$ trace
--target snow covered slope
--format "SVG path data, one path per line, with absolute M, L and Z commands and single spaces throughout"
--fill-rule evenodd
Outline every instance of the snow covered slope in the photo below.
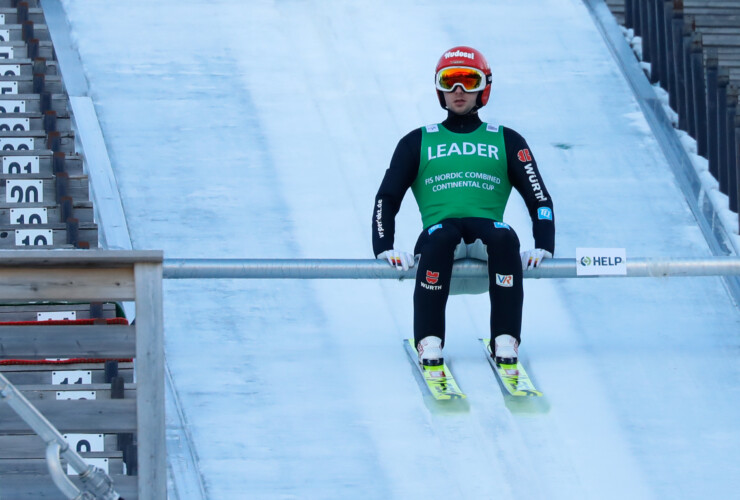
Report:
M 136 249 L 164 249 L 166 257 L 370 258 L 370 222 L 374 195 L 398 139 L 414 127 L 443 120 L 431 80 L 437 59 L 447 48 L 464 43 L 481 49 L 494 67 L 493 94 L 481 118 L 513 127 L 528 139 L 556 205 L 558 256 L 573 256 L 577 247 L 626 247 L 628 256 L 700 257 L 710 254 L 636 102 L 580 0 L 367 2 L 234 0 L 64 1 L 107 143 Z M 469 412 L 443 413 L 427 408 L 401 344 L 412 328 L 411 283 L 356 281 L 170 281 L 165 283 L 166 351 L 208 498 L 407 499 L 435 495 L 453 498 L 730 498 L 740 487 L 735 465 L 740 457 L 740 367 L 738 363 L 740 316 L 717 278 L 527 281 L 522 354 L 552 405 L 548 414 L 526 416 L 509 412 L 476 339 L 487 334 L 488 308 L 486 296 L 452 296 L 448 306 L 448 357 L 470 402 Z M 410 195 L 399 214 L 397 247 L 411 249 L 421 225 Z M 516 228 L 525 247 L 532 243 L 524 207 L 514 195 L 505 219 Z M 173 496 L 198 498 L 182 484 Z

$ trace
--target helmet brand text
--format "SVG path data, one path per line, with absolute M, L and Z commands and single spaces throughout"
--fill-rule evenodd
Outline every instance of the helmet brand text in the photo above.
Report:
M 475 59 L 475 54 L 472 52 L 466 52 L 458 50 L 454 51 L 450 51 L 445 53 L 444 55 L 445 59 L 447 59 L 455 57 L 463 57 L 471 59 Z

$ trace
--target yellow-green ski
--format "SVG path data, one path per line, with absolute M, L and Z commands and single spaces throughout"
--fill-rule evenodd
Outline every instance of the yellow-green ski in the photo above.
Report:
M 422 366 L 418 361 L 418 354 L 413 339 L 405 339 L 406 349 L 420 373 L 426 385 L 434 399 L 438 401 L 466 399 L 466 395 L 460 389 L 446 363 L 440 366 Z
M 496 374 L 505 391 L 510 395 L 516 397 L 539 397 L 544 396 L 542 392 L 537 390 L 521 362 L 514 364 L 497 364 L 494 359 L 490 356 L 491 351 L 490 346 L 490 339 L 480 339 L 484 346 L 488 360 L 493 370 Z

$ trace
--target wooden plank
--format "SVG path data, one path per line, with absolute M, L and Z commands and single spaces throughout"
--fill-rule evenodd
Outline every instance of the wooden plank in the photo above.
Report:
M 27 44 L 22 41 L 6 41 L 4 42 L 0 41 L 0 47 L 13 47 L 15 57 L 29 57 L 29 48 Z M 46 60 L 51 60 L 55 59 L 55 54 L 53 46 L 50 41 L 39 42 L 38 47 L 38 58 L 42 58 Z
M 0 8 L 0 14 L 5 14 L 5 24 L 18 24 L 18 13 L 17 9 L 9 8 Z M 43 13 L 42 9 L 38 8 L 28 8 L 28 19 L 36 24 L 37 23 L 42 24 L 46 23 Z
M 36 226 L 42 227 L 37 224 L 18 224 L 19 219 L 17 209 L 38 208 L 25 205 L 14 207 L 10 206 L 0 207 L 0 225 L 5 230 L 12 230 L 20 227 L 27 228 L 32 228 Z M 57 229 L 62 229 L 67 227 L 61 219 L 62 215 L 61 210 L 58 205 L 48 205 L 44 207 L 48 224 Z M 80 227 L 91 228 L 98 228 L 94 221 L 94 213 L 92 208 L 73 209 L 73 217 L 79 220 Z M 27 221 L 29 216 L 24 216 L 23 220 Z M 37 212 L 43 212 L 43 210 L 37 210 Z
M 23 94 L 0 94 L 0 106 L 3 100 L 22 100 L 26 102 L 26 112 L 41 112 L 40 99 L 40 95 L 31 93 Z M 51 107 L 49 110 L 55 111 L 63 116 L 69 116 L 68 100 L 65 94 L 61 93 L 51 94 Z M 12 43 L 0 42 L 0 47 L 5 47 L 12 46 Z M 26 45 L 21 43 L 20 48 L 17 47 L 13 50 L 26 50 Z M 51 47 L 49 47 L 48 51 L 52 51 Z M 39 54 L 39 57 L 44 57 L 43 55 Z
M 684 8 L 689 7 L 717 7 L 732 6 L 737 5 L 736 0 L 684 0 L 683 2 Z
M 706 36 L 720 35 L 731 36 L 737 36 L 740 27 L 736 26 L 706 27 L 701 27 L 697 26 L 696 31 L 702 35 L 702 38 Z
M 0 152 L 0 157 L 6 157 L 10 161 L 17 157 L 33 156 L 38 157 L 39 167 L 39 174 L 27 174 L 30 176 L 48 177 L 53 176 L 53 164 L 52 155 L 50 150 L 37 150 L 33 152 L 13 150 Z M 64 160 L 64 171 L 69 174 L 70 178 L 84 178 L 87 180 L 85 172 L 83 171 L 82 160 L 79 155 L 65 155 Z M 0 98 L 0 107 L 4 101 Z M 28 100 L 25 105 L 28 107 Z M 19 98 L 13 100 L 23 100 Z M 8 174 L 1 174 L 5 176 Z
M 0 82 L 17 81 L 18 94 L 29 94 L 33 93 L 33 82 L 31 78 L 23 76 L 19 77 L 12 77 L 0 76 Z M 59 76 L 55 75 L 50 75 L 45 78 L 44 87 L 45 91 L 54 94 L 59 94 L 64 92 L 64 87 Z
M 0 131 L 0 138 L 34 138 L 33 148 L 28 147 L 30 151 L 48 150 L 47 141 L 46 142 L 47 134 L 43 131 L 32 131 Z M 75 153 L 75 148 L 74 133 L 70 131 L 59 131 L 58 151 L 68 153 Z M 22 87 L 24 76 L 13 77 L 5 76 L 0 76 L 0 81 L 3 86 L 7 86 L 7 82 L 17 81 L 19 89 Z M 49 78 L 56 78 L 53 74 L 46 76 L 46 83 L 49 84 Z
M 8 365 L 0 365 L 0 370 L 6 377 L 10 377 L 13 373 L 34 372 L 49 372 L 57 370 L 92 370 L 93 372 L 101 370 L 104 368 L 102 363 L 73 363 L 71 364 L 46 364 L 24 365 L 18 365 L 14 364 Z M 119 362 L 119 372 L 133 369 L 133 362 Z
M 126 267 L 133 268 L 134 263 L 163 263 L 163 251 L 102 250 L 86 250 L 84 251 L 36 251 L 32 252 L 0 251 L 0 270 L 5 267 L 47 267 L 70 268 L 115 268 Z M 133 301 L 133 296 L 129 299 Z
M 8 226 L 0 227 L 0 249 L 34 250 L 40 248 L 66 248 L 73 249 L 74 245 L 68 242 L 68 235 L 66 226 L 60 227 L 46 224 L 48 225 L 30 225 Z M 92 248 L 98 245 L 98 227 L 87 224 L 79 227 L 77 233 L 77 242 L 88 242 Z M 32 234 L 24 233 L 16 233 L 16 231 L 24 231 L 27 230 L 33 230 Z M 20 234 L 20 239 L 15 235 Z
M 48 474 L 48 466 L 45 458 L 38 458 L 18 459 L 10 458 L 8 459 L 0 459 L 0 476 L 6 476 L 11 474 L 40 475 Z M 95 454 L 84 454 L 85 458 L 100 458 L 108 460 L 108 467 L 109 475 L 123 475 L 124 469 L 120 452 L 118 457 L 110 457 L 103 453 L 97 453 Z M 61 463 L 64 471 L 67 471 L 67 461 L 62 458 Z
M 68 303 L 66 304 L 40 304 L 18 305 L 4 305 L 0 304 L 0 321 L 4 322 L 11 321 L 38 321 L 38 313 L 67 312 L 75 312 L 74 319 L 90 319 L 90 303 Z M 115 318 L 117 314 L 116 304 L 110 303 L 104 303 L 102 306 L 103 317 L 107 319 Z
M 136 432 L 136 401 L 132 399 L 114 400 L 88 401 L 38 401 L 33 404 L 62 434 L 69 433 L 101 433 L 106 434 Z M 32 429 L 19 417 L 8 404 L 0 405 L 0 433 L 9 434 L 28 434 Z
M 33 31 L 34 38 L 41 40 L 48 41 L 50 40 L 50 36 L 47 25 L 40 23 L 34 23 L 34 33 Z M 22 24 L 6 24 L 2 27 L 10 31 L 10 36 L 9 40 L 13 41 L 16 40 L 22 40 Z
M 20 66 L 20 75 L 34 75 L 34 70 L 33 61 L 24 56 L 28 54 L 22 54 L 14 54 L 14 59 L 4 59 L 4 64 L 15 64 Z M 44 66 L 47 75 L 58 75 L 59 73 L 57 66 L 57 62 L 53 60 L 46 60 Z
M 27 204 L 20 206 L 12 204 L 0 203 L 0 224 L 7 226 L 18 218 L 11 218 L 11 209 L 24 208 L 45 208 L 48 222 L 51 223 L 61 223 L 62 214 L 58 204 L 47 203 Z M 87 224 L 94 223 L 94 211 L 92 207 L 88 202 L 84 204 L 75 204 L 73 208 L 73 217 L 79 220 L 80 224 Z
M 723 58 L 729 58 L 731 59 L 740 56 L 740 49 L 736 47 L 720 46 L 715 49 L 720 60 Z M 706 61 L 707 56 L 709 51 L 704 51 L 704 60 Z
M 111 388 L 110 384 L 85 384 L 63 385 L 49 385 L 40 385 L 22 386 L 16 387 L 29 401 L 50 400 L 56 400 L 64 396 L 64 392 L 71 392 L 82 391 L 95 393 L 95 400 L 101 400 L 110 399 L 111 392 Z M 136 396 L 136 388 L 135 384 L 124 384 L 124 399 L 134 399 Z
M 37 434 L 28 434 L 26 435 L 12 435 L 0 436 L 0 459 L 15 458 L 45 458 L 45 443 Z M 122 452 L 117 448 L 118 438 L 116 434 L 103 434 L 104 451 L 99 453 L 106 456 L 117 457 L 121 456 Z M 97 456 L 89 453 L 80 453 L 84 456 Z
M 733 34 L 740 25 L 740 8 L 731 13 L 715 16 L 684 16 L 684 24 L 691 29 L 703 34 Z
M 0 370 L 7 379 L 11 383 L 21 391 L 25 385 L 37 385 L 50 384 L 52 381 L 52 370 L 61 371 L 78 369 L 82 370 L 86 368 L 73 368 L 80 365 L 56 365 L 51 369 L 46 370 L 38 365 L 38 371 L 7 371 L 15 365 L 0 365 Z M 105 379 L 105 372 L 101 365 L 95 365 L 97 369 L 88 369 L 91 373 L 91 379 L 94 384 L 104 383 Z M 118 375 L 124 379 L 124 383 L 133 383 L 133 369 L 119 369 Z M 87 367 L 92 365 L 83 365 Z
M 49 253 L 49 251 L 0 251 L 0 301 L 64 300 L 69 301 L 88 301 L 92 302 L 101 300 L 126 301 L 135 299 L 133 269 L 129 268 L 103 269 L 99 268 L 91 269 L 33 268 L 5 268 L 10 262 L 2 262 L 3 255 L 15 253 L 33 258 L 27 254 L 42 253 Z M 97 252 L 84 250 L 75 252 L 91 256 Z M 77 259 L 85 259 L 81 254 Z
M 739 10 L 738 6 L 719 6 L 715 7 L 685 6 L 683 10 L 684 18 L 690 17 L 703 18 L 730 16 L 737 15 Z
M 28 126 L 25 130 L 34 131 L 41 131 L 45 130 L 45 115 L 38 111 L 27 110 L 22 112 L 11 110 L 6 110 L 0 113 L 0 120 L 4 121 L 8 119 L 28 119 Z M 61 113 L 57 113 L 54 125 L 54 130 L 61 132 L 71 132 L 71 118 Z M 5 63 L 12 64 L 12 60 Z
M 0 483 L 3 499 L 22 500 L 43 500 L 48 499 L 59 500 L 62 496 L 60 491 L 54 484 L 49 475 L 37 475 L 9 474 L 2 477 Z M 113 475 L 112 479 L 116 491 L 121 497 L 127 500 L 138 500 L 138 478 L 134 476 L 125 476 Z M 71 477 L 72 481 L 79 487 L 81 483 L 77 477 Z
M 720 60 L 720 66 L 732 69 L 732 68 L 736 68 L 740 66 L 740 55 L 737 56 L 739 57 L 733 59 L 727 58 L 719 58 Z
M 139 432 L 138 439 L 138 472 L 140 477 L 139 492 L 140 497 L 153 500 L 167 498 L 167 478 L 165 424 L 163 307 L 162 266 L 156 263 L 136 263 L 135 268 L 136 283 L 137 341 L 136 350 L 138 387 L 137 391 Z
M 60 231 L 62 232 L 66 230 L 66 224 L 61 222 L 50 222 L 42 224 L 33 223 L 27 224 L 4 224 L 0 221 L 0 233 L 5 232 L 12 232 L 21 229 L 36 229 L 40 231 L 45 230 Z M 79 231 L 97 231 L 97 226 L 92 223 L 79 223 Z
M 36 359 L 59 358 L 126 358 L 135 356 L 136 346 L 136 327 L 120 325 L 82 325 L 44 326 L 0 326 L 0 359 Z
M 93 203 L 89 200 L 73 200 L 73 207 L 76 211 L 81 208 L 86 208 L 93 209 Z M 56 206 L 55 202 L 41 202 L 37 203 L 32 203 L 24 204 L 23 207 L 28 208 L 49 207 Z M 17 204 L 11 203 L 7 203 L 4 199 L 0 199 L 0 208 L 8 209 L 11 208 L 17 208 Z
M 728 47 L 740 47 L 740 36 L 736 35 L 724 35 L 704 34 L 702 37 L 702 42 L 705 47 L 721 46 Z
M 5 207 L 12 208 L 20 208 L 25 206 L 28 202 L 19 202 L 12 189 L 7 187 L 9 181 L 24 181 L 33 180 L 40 181 L 38 193 L 39 195 L 38 201 L 32 203 L 38 203 L 42 200 L 53 203 L 56 199 L 56 185 L 57 179 L 53 176 L 46 176 L 39 174 L 0 174 L 0 199 Z M 89 185 L 87 176 L 69 177 L 67 195 L 75 199 L 79 199 L 90 200 Z M 8 199 L 8 192 L 12 193 Z

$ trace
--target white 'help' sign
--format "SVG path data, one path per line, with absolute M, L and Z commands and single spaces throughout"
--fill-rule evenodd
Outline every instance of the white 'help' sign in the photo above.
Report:
M 576 248 L 576 264 L 578 276 L 617 275 L 627 275 L 626 260 L 626 248 Z

